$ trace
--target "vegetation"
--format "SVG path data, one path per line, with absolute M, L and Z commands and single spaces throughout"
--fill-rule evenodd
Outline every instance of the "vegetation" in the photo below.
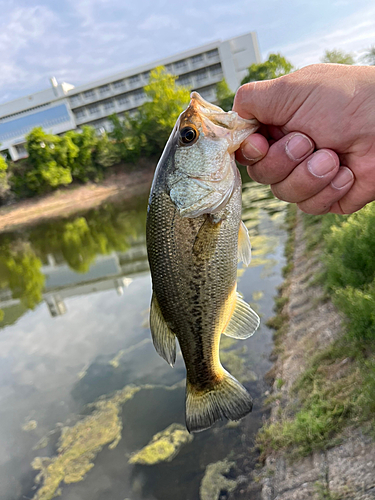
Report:
M 375 46 L 371 46 L 366 52 L 362 59 L 366 64 L 373 66 L 375 66 Z
M 250 82 L 264 80 L 268 80 L 283 76 L 289 73 L 294 69 L 292 63 L 280 54 L 278 53 L 276 54 L 270 54 L 266 62 L 260 63 L 255 63 L 251 65 L 248 69 L 248 75 L 245 76 L 241 83 L 242 84 Z
M 333 63 L 340 64 L 353 65 L 355 62 L 353 56 L 349 53 L 345 53 L 344 51 L 337 49 L 333 49 L 331 50 L 326 50 L 323 57 L 322 56 L 321 62 L 326 63 Z
M 373 429 L 375 409 L 375 350 L 374 346 L 375 334 L 375 267 L 372 257 L 375 238 L 372 228 L 375 220 L 375 203 L 348 217 L 330 214 L 323 216 L 304 216 L 305 235 L 309 252 L 314 249 L 321 253 L 325 271 L 318 277 L 330 297 L 346 319 L 341 337 L 328 347 L 315 353 L 308 362 L 307 368 L 295 384 L 293 390 L 298 397 L 299 405 L 294 411 L 294 416 L 264 426 L 259 435 L 259 443 L 265 452 L 287 448 L 299 455 L 305 455 L 315 450 L 325 448 L 335 444 L 344 428 L 350 425 L 363 425 Z
M 223 78 L 216 86 L 216 93 L 218 105 L 225 111 L 229 111 L 232 109 L 235 95 L 228 86 L 227 82 Z

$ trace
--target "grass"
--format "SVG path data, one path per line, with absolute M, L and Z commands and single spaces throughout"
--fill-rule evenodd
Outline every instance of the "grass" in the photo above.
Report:
M 342 333 L 339 339 L 324 349 L 317 352 L 308 362 L 307 367 L 290 391 L 290 399 L 298 404 L 292 413 L 290 407 L 280 413 L 279 421 L 266 424 L 259 433 L 257 441 L 264 457 L 273 451 L 288 449 L 291 457 L 305 456 L 316 450 L 324 449 L 334 445 L 340 440 L 340 434 L 348 426 L 366 425 L 371 429 L 375 428 L 375 264 L 373 250 L 375 246 L 375 204 L 370 204 L 363 210 L 346 218 L 331 214 L 324 216 L 303 216 L 304 234 L 307 255 L 319 256 L 325 269 L 309 279 L 309 286 L 323 285 L 322 298 L 332 300 L 344 317 Z M 282 351 L 281 342 L 282 334 L 288 329 L 288 318 L 285 309 L 290 272 L 293 267 L 294 239 L 295 221 L 288 226 L 289 236 L 286 248 L 287 266 L 283 269 L 287 278 L 275 303 L 276 316 L 270 319 L 267 324 L 275 330 L 276 351 Z M 330 493 L 322 491 L 321 498 L 333 499 Z M 281 389 L 282 381 L 276 379 L 276 388 Z

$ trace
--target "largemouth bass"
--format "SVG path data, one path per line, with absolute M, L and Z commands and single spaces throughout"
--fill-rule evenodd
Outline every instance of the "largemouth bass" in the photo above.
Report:
M 176 356 L 176 336 L 181 349 L 187 372 L 186 395 L 186 426 L 191 433 L 209 428 L 222 417 L 237 421 L 252 410 L 252 398 L 243 386 L 221 366 L 219 356 L 219 346 L 221 334 L 241 339 L 251 336 L 259 325 L 259 317 L 237 293 L 236 284 L 238 257 L 248 265 L 251 255 L 251 248 L 247 230 L 241 219 L 241 180 L 234 158 L 234 152 L 248 135 L 258 128 L 257 120 L 244 120 L 234 112 L 225 112 L 220 108 L 207 102 L 198 93 L 192 92 L 190 104 L 178 119 L 156 169 L 149 200 L 147 220 L 147 246 L 153 286 L 150 321 L 153 342 L 157 352 L 173 367 Z

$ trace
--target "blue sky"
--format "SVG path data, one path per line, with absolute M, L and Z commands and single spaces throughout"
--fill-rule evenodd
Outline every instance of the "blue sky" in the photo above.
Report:
M 282 52 L 297 68 L 319 61 L 325 49 L 339 48 L 360 56 L 366 48 L 375 44 L 375 2 L 371 0 L 257 0 L 215 0 L 182 2 L 174 0 L 41 0 L 36 2 L 28 0 L 3 0 L 1 4 L 0 33 L 0 103 L 46 88 L 49 84 L 48 78 L 54 74 L 60 82 L 65 81 L 77 85 L 138 65 L 152 61 L 218 39 L 225 39 L 253 30 L 257 31 L 262 57 L 266 58 L 269 52 Z

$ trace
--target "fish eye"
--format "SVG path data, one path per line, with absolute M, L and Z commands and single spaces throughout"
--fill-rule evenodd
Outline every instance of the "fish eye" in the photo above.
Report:
M 193 127 L 187 126 L 180 130 L 180 139 L 183 144 L 191 144 L 196 140 L 198 136 L 198 132 Z

